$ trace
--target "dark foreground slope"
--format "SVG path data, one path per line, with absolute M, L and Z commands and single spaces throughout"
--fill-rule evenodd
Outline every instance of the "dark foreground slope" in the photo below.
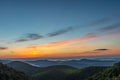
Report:
M 35 80 L 120 80 L 120 62 L 115 64 L 112 66 L 107 67 L 97 66 L 93 66 L 81 69 L 72 67 L 67 65 L 57 65 L 46 67 L 38 67 L 32 66 L 23 62 L 22 63 L 20 62 L 14 62 L 14 64 L 12 63 L 8 65 L 11 66 L 9 65 L 15 66 L 12 68 L 16 68 L 16 66 L 19 70 L 19 71 L 23 70 L 25 71 L 22 71 L 26 73 L 27 70 L 27 73 L 27 74 L 31 76 L 29 77 L 32 77 L 32 80 L 34 79 Z M 2 64 L 1 63 L 0 70 L 0 80 L 28 80 L 25 74 L 20 72 L 16 71 L 17 69 L 15 70 L 11 68 L 9 68 L 6 66 Z M 13 79 L 8 79 L 10 78 L 15 78 Z
M 68 66 L 63 65 L 59 66 L 55 66 L 47 67 L 41 70 L 32 76 L 37 80 L 84 80 L 93 75 L 105 69 L 107 67 L 90 67 L 82 69 L 79 69 Z
M 114 65 L 114 66 L 108 68 L 101 72 L 100 73 L 96 74 L 87 80 L 120 80 L 120 62 L 115 64 Z
M 39 70 L 41 68 L 39 67 L 33 66 L 27 63 L 19 61 L 15 61 L 8 63 L 7 66 L 11 67 L 18 71 L 21 71 L 29 75 L 33 74 Z
M 28 80 L 28 78 L 24 73 L 17 71 L 12 68 L 7 67 L 7 66 L 2 64 L 1 62 L 0 65 L 0 80 Z
M 66 65 L 65 69 L 63 66 L 62 68 L 54 66 L 54 68 L 50 67 L 46 67 L 44 70 L 40 71 L 37 73 L 33 75 L 36 79 L 37 80 L 120 80 L 120 62 L 118 63 L 117 63 L 110 67 L 96 67 L 94 66 L 81 69 L 73 68 L 68 67 L 68 69 Z

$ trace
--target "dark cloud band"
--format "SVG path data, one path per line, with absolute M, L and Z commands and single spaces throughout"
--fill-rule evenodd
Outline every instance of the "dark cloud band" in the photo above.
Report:
M 103 27 L 98 30 L 100 31 L 106 31 L 104 32 L 108 31 L 120 29 L 120 23 L 118 23 L 108 26 Z
M 77 29 L 77 28 L 81 28 L 77 26 L 73 26 L 75 27 L 68 27 L 64 29 L 58 30 L 59 31 L 52 32 L 48 34 L 49 37 L 58 36 L 64 34 L 68 32 L 70 32 Z
M 96 49 L 93 51 L 106 51 L 110 49 L 102 48 L 104 49 Z
M 0 50 L 7 50 L 9 48 L 7 47 L 0 47 Z
M 35 33 L 28 33 L 30 34 L 26 34 L 22 37 L 24 38 L 21 38 L 14 41 L 16 42 L 23 42 L 28 41 L 37 40 L 43 38 L 43 36 Z

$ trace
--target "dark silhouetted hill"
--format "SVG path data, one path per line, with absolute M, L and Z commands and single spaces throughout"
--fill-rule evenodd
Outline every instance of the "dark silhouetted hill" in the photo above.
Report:
M 0 80 L 28 80 L 28 77 L 22 72 L 17 71 L 12 68 L 7 67 L 7 66 L 2 64 L 1 62 L 0 65 Z
M 61 66 L 57 65 L 58 66 L 52 66 L 44 68 L 32 76 L 35 78 L 37 79 L 35 80 L 84 80 L 93 75 L 105 69 L 107 67 L 90 67 L 82 69 L 78 69 L 73 67 L 62 65 Z
M 120 80 L 120 62 L 115 64 L 114 65 L 114 66 L 108 68 L 101 72 L 100 73 L 96 74 L 87 80 Z
M 14 68 L 16 72 L 16 70 L 17 70 L 25 72 L 26 74 L 31 76 L 33 78 L 31 79 L 38 80 L 120 80 L 120 62 L 116 63 L 112 66 L 94 66 L 82 68 L 77 68 L 72 66 L 66 65 L 54 65 L 46 67 L 39 67 L 33 66 L 25 62 L 15 61 L 8 63 L 7 65 L 13 68 L 8 68 L 10 69 L 7 71 L 12 70 L 14 69 L 11 69 Z M 94 60 L 90 60 L 84 59 L 80 61 L 78 59 L 77 61 L 75 60 L 69 61 L 74 63 L 77 64 L 74 62 L 80 63 L 78 62 L 82 63 L 86 63 L 86 62 L 90 64 L 91 63 L 104 62 L 102 61 Z M 20 77 L 25 75 L 24 73 L 20 73 L 24 75 L 20 75 Z M 6 74 L 9 74 L 9 72 L 7 73 L 6 71 Z M 13 72 L 13 77 L 14 75 L 16 76 Z M 1 70 L 3 68 L 1 67 L 0 67 Z M 112 61 L 108 61 L 108 63 L 110 62 Z M 5 67 L 5 65 L 1 65 Z M 105 64 L 107 62 L 106 60 Z M 42 61 L 45 62 L 47 61 Z M 4 72 L 4 67 L 3 69 Z M 57 60 L 56 62 L 58 62 Z M 61 62 L 60 60 L 59 62 Z M 67 62 L 69 62 L 68 60 Z
M 36 72 L 41 68 L 34 66 L 33 66 L 24 62 L 18 61 L 14 61 L 7 64 L 10 68 L 11 67 L 14 68 L 16 70 L 21 71 L 25 73 L 30 75 L 31 74 L 32 74 Z

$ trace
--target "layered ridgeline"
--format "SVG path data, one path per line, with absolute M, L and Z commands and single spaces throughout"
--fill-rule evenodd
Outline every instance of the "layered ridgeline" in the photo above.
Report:
M 24 72 L 30 76 L 31 76 L 36 80 L 84 80 L 93 75 L 107 68 L 108 67 L 96 67 L 92 66 L 94 67 L 89 67 L 81 69 L 76 68 L 66 65 L 57 65 L 46 67 L 36 67 L 24 62 L 16 61 L 14 61 L 8 64 L 7 65 L 14 68 L 15 69 L 19 71 L 23 71 Z
M 32 76 L 37 80 L 84 80 L 93 75 L 99 72 L 104 70 L 106 67 L 90 67 L 82 69 L 79 69 L 68 66 L 63 65 L 59 66 L 55 66 L 47 67 L 42 70 L 41 70 Z
M 64 61 L 58 60 L 57 61 L 51 60 L 40 60 L 26 61 L 25 62 L 30 64 L 39 66 L 40 67 L 45 67 L 57 65 L 65 65 L 72 66 L 78 68 L 83 68 L 91 66 L 112 66 L 113 64 L 117 62 L 117 60 L 101 60 L 97 59 L 99 60 L 95 59 L 79 59 L 77 60 L 62 60 Z
M 0 80 L 28 80 L 28 77 L 22 72 L 17 71 L 15 70 L 14 69 L 2 64 L 1 62 L 0 64 Z
M 24 62 L 16 61 L 14 61 L 9 63 L 6 65 L 10 66 L 8 67 L 4 65 L 2 64 L 1 63 L 0 72 L 0 80 L 28 80 L 25 74 L 24 75 L 25 72 L 28 76 L 32 77 L 32 80 L 34 79 L 35 80 L 120 80 L 120 62 L 115 64 L 112 66 L 107 67 L 103 66 L 105 67 L 99 66 L 94 66 L 83 68 L 81 69 L 66 65 L 57 65 L 45 67 L 37 67 Z M 19 71 L 23 71 L 24 73 L 18 72 Z M 8 79 L 10 78 L 15 78 L 13 79 Z M 7 75 L 8 76 L 3 76 L 3 75 Z M 8 68 L 11 67 L 13 67 L 11 68 Z M 13 70 L 12 68 L 14 68 Z M 6 79 L 3 79 L 4 78 Z
M 118 63 L 117 63 L 110 67 L 96 67 L 94 66 L 81 69 L 74 68 L 69 66 L 63 66 L 65 65 L 59 66 L 55 66 L 47 67 L 34 74 L 33 77 L 37 78 L 35 79 L 38 80 L 120 80 L 120 62 Z
M 57 65 L 45 67 L 39 67 L 33 66 L 27 63 L 18 61 L 14 61 L 12 62 L 11 62 L 7 64 L 8 66 L 13 68 L 19 71 L 22 71 L 28 75 L 33 77 L 34 79 L 35 80 L 82 80 L 86 79 L 91 76 L 94 75 L 94 74 L 99 72 L 105 69 L 106 68 L 108 67 L 89 67 L 81 69 L 76 68 L 66 65 Z
M 11 67 L 19 71 L 21 71 L 29 75 L 33 74 L 38 71 L 40 71 L 38 70 L 42 68 L 34 66 L 33 66 L 27 63 L 19 61 L 13 61 L 9 63 L 8 62 L 7 66 Z
M 76 60 L 36 60 L 26 61 L 22 61 L 22 62 L 30 64 L 34 66 L 43 67 L 45 67 L 57 65 L 66 65 L 78 68 L 83 68 L 91 66 L 111 66 L 115 63 L 119 61 L 117 59 L 115 60 L 111 60 L 97 59 L 78 59 Z M 14 60 L 2 60 L 0 61 L 4 64 L 8 64 L 12 62 L 14 62 Z

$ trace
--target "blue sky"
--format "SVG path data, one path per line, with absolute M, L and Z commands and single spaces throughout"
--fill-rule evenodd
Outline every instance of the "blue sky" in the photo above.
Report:
M 118 0 L 0 0 L 0 41 L 1 41 L 0 45 L 1 47 L 8 46 L 23 46 L 25 47 L 31 45 L 38 44 L 36 45 L 42 44 L 46 44 L 52 42 L 62 41 L 77 38 L 82 37 L 90 33 L 96 33 L 96 31 L 100 28 L 120 23 L 120 14 L 119 16 L 120 10 L 120 1 Z M 35 34 L 31 37 L 38 37 L 39 39 L 27 40 L 19 43 L 16 42 L 17 40 L 27 38 L 28 39 L 28 34 L 30 37 L 30 34 Z M 100 32 L 97 32 L 98 35 L 107 34 L 109 34 L 109 32 L 104 33 Z M 117 30 L 116 28 L 115 32 L 113 29 L 112 33 L 119 33 L 119 29 Z M 58 34 L 53 36 L 50 36 L 50 34 L 57 33 L 58 31 Z M 113 44 L 115 44 L 119 43 L 119 39 L 116 43 Z M 73 29 L 67 29 L 71 27 Z M 75 27 L 75 31 L 74 29 Z

